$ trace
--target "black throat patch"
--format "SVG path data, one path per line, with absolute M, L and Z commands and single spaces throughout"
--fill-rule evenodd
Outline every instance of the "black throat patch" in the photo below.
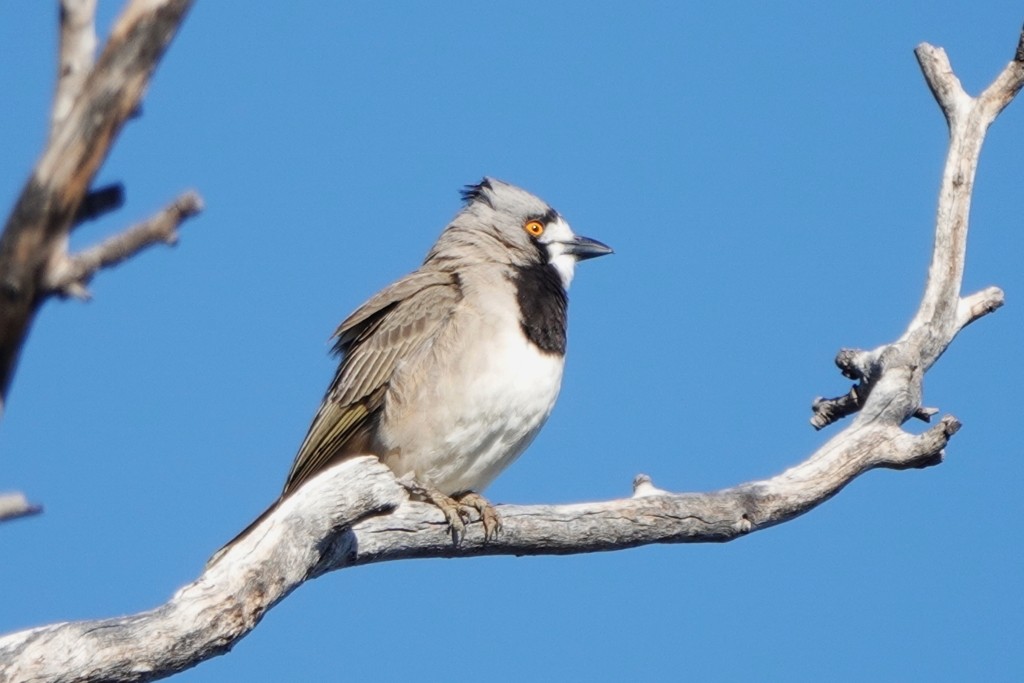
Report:
M 560 277 L 554 266 L 547 262 L 518 267 L 515 278 L 522 330 L 529 340 L 545 353 L 564 355 L 566 347 L 567 307 L 567 296 Z

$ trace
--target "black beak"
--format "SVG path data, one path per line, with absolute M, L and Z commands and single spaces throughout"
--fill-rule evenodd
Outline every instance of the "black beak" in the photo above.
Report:
M 579 261 L 597 257 L 613 253 L 613 249 L 601 242 L 587 237 L 580 236 L 576 236 L 575 239 L 567 243 L 567 253 L 571 254 Z

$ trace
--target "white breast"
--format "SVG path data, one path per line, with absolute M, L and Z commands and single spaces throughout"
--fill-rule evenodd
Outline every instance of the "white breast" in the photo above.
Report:
M 510 310 L 508 315 L 496 316 L 493 311 L 469 308 L 427 354 L 409 360 L 409 367 L 397 375 L 386 404 L 380 432 L 385 462 L 400 476 L 411 473 L 421 484 L 433 486 L 449 496 L 466 491 L 481 491 L 530 444 L 548 417 L 559 392 L 564 361 L 561 356 L 541 352 L 521 331 L 517 311 Z

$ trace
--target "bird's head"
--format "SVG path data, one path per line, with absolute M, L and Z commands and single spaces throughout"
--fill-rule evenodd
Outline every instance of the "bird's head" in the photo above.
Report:
M 477 258 L 520 266 L 550 263 L 557 271 L 566 289 L 572 281 L 575 262 L 611 253 L 612 249 L 597 240 L 576 235 L 565 220 L 544 201 L 520 188 L 493 178 L 484 178 L 480 183 L 466 187 L 462 194 L 466 205 L 448 226 L 427 258 L 456 258 L 472 255 Z

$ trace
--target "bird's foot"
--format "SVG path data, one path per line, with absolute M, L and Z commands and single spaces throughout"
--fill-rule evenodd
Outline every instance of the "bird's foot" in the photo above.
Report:
M 473 492 L 463 493 L 457 499 L 447 495 L 433 487 L 421 485 L 410 477 L 403 477 L 398 481 L 411 495 L 426 501 L 439 508 L 446 520 L 454 545 L 459 545 L 464 537 L 466 524 L 471 521 L 471 510 L 475 510 L 479 515 L 484 527 L 485 540 L 492 540 L 501 529 L 500 518 L 492 506 L 481 496 Z
M 484 528 L 485 541 L 493 540 L 500 532 L 502 528 L 501 520 L 499 515 L 493 506 L 487 500 L 477 493 L 471 491 L 463 494 L 459 497 L 458 502 L 461 506 L 469 507 L 477 511 L 479 515 Z

